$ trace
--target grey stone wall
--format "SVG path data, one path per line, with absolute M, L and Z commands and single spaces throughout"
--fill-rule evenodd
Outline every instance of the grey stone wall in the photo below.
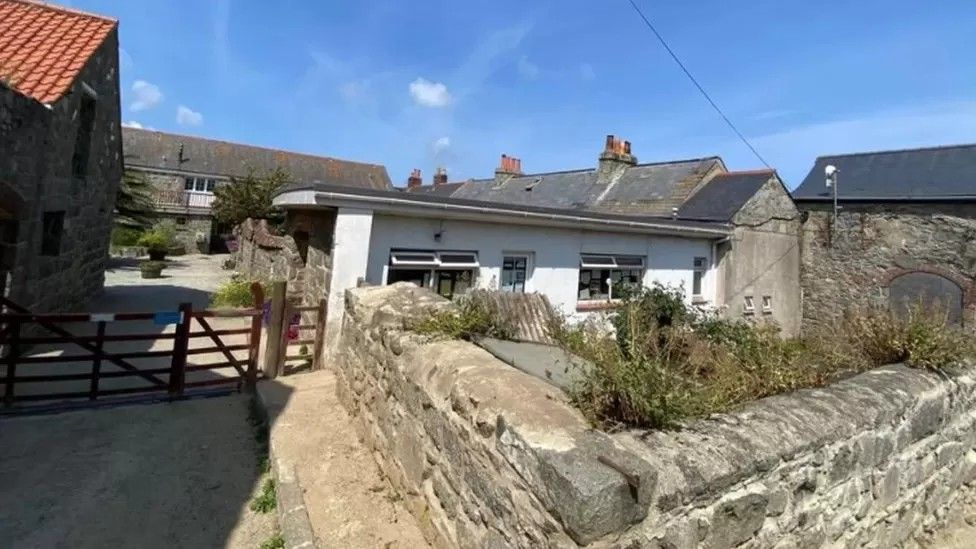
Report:
M 175 239 L 177 243 L 183 246 L 188 253 L 209 253 L 212 228 L 214 221 L 210 215 L 161 213 L 157 214 L 158 220 L 172 222 L 176 230 Z
M 25 204 L 15 214 L 18 225 L 10 298 L 31 310 L 43 312 L 77 309 L 102 290 L 112 228 L 114 203 L 122 171 L 117 31 L 113 31 L 84 67 L 72 91 L 48 108 L 0 86 L 0 180 L 19 194 Z M 97 97 L 87 176 L 81 179 L 73 175 L 72 160 L 78 129 L 82 92 L 81 81 L 95 90 Z M 59 255 L 40 256 L 43 212 L 65 211 L 65 220 Z
M 914 271 L 937 273 L 956 282 L 965 294 L 964 323 L 970 327 L 976 325 L 976 303 L 972 297 L 976 282 L 976 204 L 857 205 L 845 203 L 836 225 L 832 226 L 832 205 L 800 203 L 806 219 L 802 228 L 801 256 L 802 260 L 803 326 L 831 325 L 848 308 L 888 304 L 888 283 L 897 275 Z
M 293 290 L 302 291 L 295 287 L 300 281 L 300 275 L 304 266 L 292 237 L 275 235 L 270 232 L 266 220 L 254 220 L 248 219 L 234 231 L 238 241 L 238 250 L 235 255 L 237 272 L 253 280 L 263 281 L 282 280 L 288 281 Z
M 405 500 L 434 546 L 472 548 L 564 548 L 585 547 L 631 549 L 865 547 L 899 549 L 924 543 L 973 496 L 976 468 L 976 374 L 972 367 L 946 377 L 898 366 L 882 368 L 821 389 L 800 391 L 751 403 L 736 413 L 693 422 L 678 432 L 621 432 L 611 436 L 591 429 L 557 389 L 508 366 L 474 345 L 458 341 L 431 342 L 404 329 L 409 322 L 449 303 L 428 291 L 406 284 L 348 290 L 340 350 L 337 356 L 338 392 L 382 470 Z
M 719 286 L 727 316 L 754 321 L 772 321 L 779 325 L 784 336 L 797 336 L 800 329 L 800 251 L 799 238 L 800 228 L 799 213 L 786 191 L 778 180 L 771 178 L 743 207 L 732 220 L 734 228 L 731 242 L 723 245 L 724 252 L 719 271 Z M 754 312 L 747 312 L 744 307 L 747 296 L 753 300 Z M 763 310 L 762 301 L 767 295 L 771 300 L 771 310 Z

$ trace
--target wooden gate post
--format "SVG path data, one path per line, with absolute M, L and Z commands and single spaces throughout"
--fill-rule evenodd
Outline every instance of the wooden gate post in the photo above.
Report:
M 14 396 L 16 368 L 20 353 L 20 342 L 21 322 L 17 320 L 11 321 L 9 339 L 9 349 L 6 357 L 1 362 L 6 362 L 6 378 L 3 403 L 4 407 L 9 407 L 14 405 Z
M 316 323 L 313 349 L 313 370 L 320 370 L 323 366 L 324 339 L 325 333 L 325 325 L 327 313 L 327 299 L 323 298 L 319 303 L 316 316 Z
M 287 286 L 287 281 L 276 281 L 272 283 L 271 300 L 271 312 L 268 325 L 264 372 L 266 377 L 270 379 L 276 378 L 280 372 L 278 366 L 280 362 L 279 355 L 283 354 L 282 341 L 282 334 L 284 329 Z
M 254 308 L 259 313 L 251 318 L 251 328 L 249 336 L 249 345 L 247 369 L 246 374 L 245 385 L 248 391 L 252 391 L 256 388 L 257 380 L 258 363 L 260 354 L 261 336 L 263 320 L 263 309 L 266 298 L 263 288 L 260 283 L 254 282 L 251 286 L 252 293 L 254 300 Z
M 177 325 L 175 335 L 172 362 L 169 377 L 169 392 L 170 396 L 181 396 L 184 390 L 190 330 L 192 319 L 192 303 L 183 303 L 179 305 L 180 319 L 180 323 Z

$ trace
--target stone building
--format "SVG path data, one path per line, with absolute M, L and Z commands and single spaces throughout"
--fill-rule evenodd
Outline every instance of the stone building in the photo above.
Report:
M 31 311 L 48 312 L 77 308 L 103 289 L 115 200 L 122 173 L 122 147 L 120 117 L 118 25 L 114 19 L 24 0 L 0 0 L 0 292 Z
M 384 166 L 271 149 L 208 139 L 126 127 L 123 131 L 125 169 L 145 174 L 153 187 L 153 197 L 160 215 L 175 222 L 178 230 L 178 238 L 188 250 L 206 253 L 226 251 L 224 240 L 234 229 L 214 222 L 211 210 L 215 189 L 245 175 L 252 169 L 261 176 L 281 166 L 294 181 L 315 181 L 340 180 L 351 186 L 378 189 L 391 188 L 391 183 Z
M 878 305 L 902 308 L 920 301 L 945 307 L 952 321 L 972 327 L 976 320 L 976 144 L 928 148 L 864 153 L 820 157 L 793 196 L 803 218 L 801 248 L 804 325 L 830 324 L 848 308 Z M 829 189 L 826 184 L 827 166 L 833 166 L 837 173 Z M 838 211 L 834 213 L 834 191 L 836 190 Z

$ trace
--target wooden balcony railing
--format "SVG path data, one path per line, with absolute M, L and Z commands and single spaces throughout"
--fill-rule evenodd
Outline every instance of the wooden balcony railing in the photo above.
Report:
M 214 194 L 194 193 L 182 191 L 160 190 L 156 190 L 151 193 L 156 207 L 163 208 L 188 209 L 210 209 L 214 198 Z

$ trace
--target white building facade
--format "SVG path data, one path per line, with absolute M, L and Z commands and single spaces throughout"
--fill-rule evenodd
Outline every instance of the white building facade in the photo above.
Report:
M 319 210 L 335 216 L 326 333 L 326 350 L 335 348 L 344 311 L 344 292 L 362 280 L 377 286 L 408 281 L 452 299 L 474 287 L 511 292 L 534 292 L 546 295 L 557 311 L 574 320 L 611 307 L 618 284 L 664 285 L 682 288 L 689 304 L 718 305 L 716 247 L 727 239 L 732 229 L 720 224 L 608 215 L 582 211 L 544 209 L 410 195 L 405 193 L 353 190 L 318 185 L 281 192 L 274 204 L 288 209 Z

